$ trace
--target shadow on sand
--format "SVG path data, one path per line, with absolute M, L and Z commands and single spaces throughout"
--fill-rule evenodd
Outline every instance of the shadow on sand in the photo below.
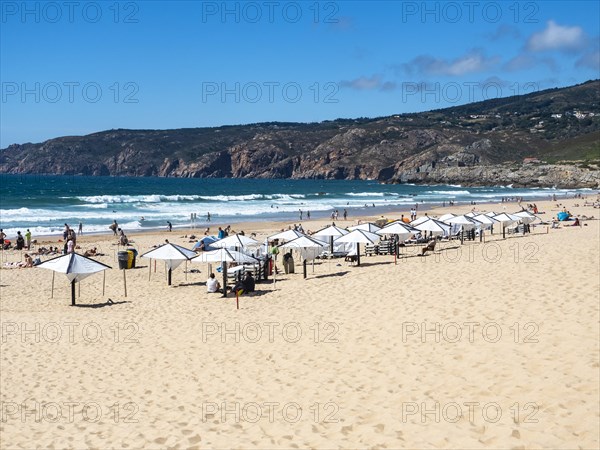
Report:
M 256 290 L 250 293 L 245 293 L 240 296 L 240 299 L 247 298 L 258 297 L 274 292 L 271 290 Z M 226 299 L 230 299 L 228 300 L 234 299 L 234 301 L 236 297 L 234 292 L 228 289 L 228 293 Z
M 196 282 L 188 282 L 180 283 L 172 285 L 172 287 L 177 287 L 196 286 L 206 286 L 206 282 L 204 281 L 200 281 Z
M 349 271 L 345 270 L 347 271 L 338 272 L 327 274 L 318 275 L 310 277 L 311 278 L 319 279 L 320 278 L 336 277 L 340 277 L 345 275 L 349 273 L 351 271 Z
M 109 298 L 107 302 L 103 303 L 91 304 L 78 304 L 74 305 L 77 307 L 84 308 L 102 308 L 104 307 L 117 305 L 127 303 L 131 303 L 128 301 L 113 301 L 113 300 Z

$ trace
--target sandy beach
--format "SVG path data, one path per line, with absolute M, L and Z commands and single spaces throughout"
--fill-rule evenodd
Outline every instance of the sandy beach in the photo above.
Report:
M 304 279 L 298 258 L 295 274 L 278 274 L 277 283 L 259 283 L 254 294 L 241 297 L 238 311 L 234 299 L 206 293 L 207 265 L 182 265 L 173 272 L 173 286 L 167 286 L 163 264 L 150 267 L 147 259 L 138 259 L 137 268 L 126 271 L 127 293 L 124 297 L 123 272 L 118 270 L 116 238 L 104 234 L 78 238 L 82 251 L 96 246 L 105 255 L 96 258 L 109 266 L 104 297 L 102 272 L 86 279 L 80 285 L 79 307 L 70 306 L 70 287 L 65 277 L 57 274 L 51 299 L 52 271 L 37 269 L 0 269 L 2 335 L 0 361 L 1 449 L 113 449 L 288 448 L 592 449 L 600 447 L 599 380 L 600 210 L 583 205 L 582 199 L 559 200 L 574 214 L 597 217 L 578 227 L 535 227 L 530 235 L 487 235 L 485 241 L 445 242 L 425 257 L 416 257 L 422 246 L 407 247 L 395 265 L 393 256 L 363 256 L 361 267 L 351 266 L 342 259 L 317 261 Z M 140 254 L 166 240 L 191 249 L 189 236 L 203 230 L 173 230 L 131 235 Z M 293 224 L 275 222 L 232 224 L 232 228 L 261 239 Z M 561 210 L 551 202 L 537 202 L 545 221 Z M 466 212 L 472 205 L 430 209 L 429 215 Z M 331 220 L 302 221 L 304 228 L 317 231 Z M 5 251 L 2 262 L 21 260 L 21 251 Z M 479 210 L 503 212 L 503 204 L 476 205 Z M 505 212 L 517 212 L 517 203 L 508 203 Z M 353 216 L 339 226 L 354 225 L 359 218 Z M 386 216 L 395 220 L 404 211 Z

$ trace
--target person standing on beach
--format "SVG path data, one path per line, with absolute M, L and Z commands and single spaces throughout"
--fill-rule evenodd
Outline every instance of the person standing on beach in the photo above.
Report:
M 6 238 L 6 234 L 3 231 L 3 229 L 0 229 L 0 246 L 4 247 L 4 239 Z
M 169 221 L 167 221 L 167 227 L 169 232 L 173 231 L 172 230 L 172 223 Z
M 307 211 L 307 219 L 310 220 L 310 211 Z
M 211 216 L 210 212 L 207 212 L 207 222 L 210 222 L 211 220 Z
M 20 231 L 17 231 L 16 245 L 15 249 L 18 250 L 22 250 L 25 245 L 25 242 L 23 236 L 22 236 Z
M 109 227 L 113 232 L 115 237 L 116 236 L 118 235 L 117 228 L 118 230 L 118 224 L 116 220 L 113 220 L 113 222 Z
M 27 250 L 30 250 L 31 248 L 31 241 L 32 235 L 29 229 L 28 228 L 25 234 L 25 238 Z
M 345 222 L 347 219 L 348 213 L 346 209 L 344 209 L 343 215 Z
M 79 222 L 78 231 L 78 235 L 82 235 L 83 233 L 82 228 L 83 230 L 83 226 L 82 222 Z
M 301 209 L 299 209 L 299 220 L 302 220 L 303 218 L 303 213 Z
M 277 259 L 277 257 L 279 253 L 279 249 L 278 246 L 279 242 L 276 238 L 276 240 L 272 241 L 271 246 L 269 250 L 270 255 L 271 253 L 273 264 L 273 269 L 274 273 L 278 273 L 276 265 Z

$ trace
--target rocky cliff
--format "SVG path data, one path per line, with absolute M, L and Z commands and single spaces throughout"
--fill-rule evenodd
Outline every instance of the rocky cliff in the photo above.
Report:
M 0 151 L 0 173 L 35 173 L 180 177 L 318 178 L 327 179 L 376 179 L 383 182 L 444 184 L 582 187 L 600 187 L 598 167 L 600 160 L 600 81 L 593 81 L 576 86 L 423 113 L 399 115 L 374 119 L 342 119 L 311 124 L 289 123 L 266 123 L 227 127 L 171 130 L 112 130 L 89 135 L 57 138 L 38 144 L 12 145 Z

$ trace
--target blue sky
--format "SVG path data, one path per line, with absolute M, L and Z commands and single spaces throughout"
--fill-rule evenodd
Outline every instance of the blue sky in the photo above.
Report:
M 441 108 L 480 100 L 569 85 L 599 78 L 600 7 L 597 1 L 369 2 L 352 1 L 326 2 L 259 1 L 255 2 L 170 2 L 150 1 L 128 2 L 39 2 L 1 1 L 0 74 L 2 89 L 0 124 L 0 148 L 14 143 L 39 142 L 57 136 L 86 134 L 113 128 L 156 129 L 214 126 L 272 121 L 312 122 L 340 118 L 373 117 Z

